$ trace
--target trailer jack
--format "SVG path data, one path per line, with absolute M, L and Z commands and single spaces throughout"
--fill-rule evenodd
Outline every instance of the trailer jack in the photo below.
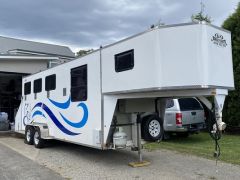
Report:
M 134 167 L 141 167 L 150 165 L 150 162 L 148 161 L 143 161 L 142 155 L 142 151 L 141 136 L 141 117 L 139 112 L 137 115 L 137 121 L 136 119 L 137 127 L 137 143 L 138 149 L 137 147 L 138 151 L 138 161 L 136 162 L 131 162 L 130 161 L 129 166 L 136 168 Z
M 222 113 L 225 97 L 225 95 L 223 94 L 219 94 L 214 96 L 214 103 L 212 103 L 207 99 L 204 97 L 199 97 L 199 99 L 208 109 L 208 117 L 207 121 L 208 125 L 208 130 L 211 137 L 214 140 L 215 144 L 215 150 L 213 155 L 216 159 L 216 164 L 218 159 L 219 158 L 221 153 L 220 148 L 218 141 L 220 140 L 222 135 L 222 131 L 225 130 L 226 126 L 226 125 L 222 120 Z

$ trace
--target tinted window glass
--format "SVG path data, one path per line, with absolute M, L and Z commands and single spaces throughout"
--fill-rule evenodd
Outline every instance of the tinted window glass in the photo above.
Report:
M 33 90 L 34 88 L 34 93 L 38 93 L 42 91 L 42 79 L 36 79 L 38 80 L 34 80 L 34 87 Z
M 193 110 L 202 110 L 202 108 L 200 104 L 196 99 L 192 98 L 180 98 L 182 99 L 178 99 L 180 107 L 181 112 L 182 111 Z
M 31 93 L 31 82 L 28 82 L 24 84 L 24 95 L 27 95 Z
M 47 76 L 45 79 L 45 89 L 46 91 L 55 90 L 56 88 L 56 76 L 54 73 L 53 75 Z
M 85 65 L 72 69 L 71 70 L 71 99 L 73 102 L 76 101 L 86 101 L 87 99 L 87 65 Z
M 134 50 L 131 50 L 118 54 L 115 55 L 115 71 L 118 72 L 124 71 L 128 70 L 133 69 L 134 65 Z
M 166 108 L 170 108 L 174 106 L 174 101 L 172 99 L 168 99 L 166 103 Z

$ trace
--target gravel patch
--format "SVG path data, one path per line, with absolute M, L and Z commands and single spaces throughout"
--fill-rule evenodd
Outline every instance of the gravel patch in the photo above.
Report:
M 240 167 L 235 165 L 221 162 L 218 162 L 217 167 L 215 161 L 189 155 L 185 155 L 171 151 L 165 150 L 160 150 L 148 152 L 144 150 L 143 155 L 144 160 L 149 160 L 152 164 L 146 167 L 136 168 L 129 167 L 128 163 L 137 160 L 137 152 L 132 152 L 128 150 L 121 150 L 115 151 L 111 150 L 103 151 L 76 145 L 72 144 L 55 141 L 48 142 L 48 147 L 40 150 L 36 149 L 32 146 L 24 144 L 21 138 L 5 137 L 0 139 L 0 143 L 12 148 L 25 156 L 49 168 L 58 173 L 63 177 L 67 179 L 77 180 L 82 179 L 127 179 L 154 179 L 168 180 L 171 179 L 225 179 L 238 180 L 240 176 Z

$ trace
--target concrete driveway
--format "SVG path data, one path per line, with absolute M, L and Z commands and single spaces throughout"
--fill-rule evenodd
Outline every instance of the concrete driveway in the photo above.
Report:
M 63 179 L 60 175 L 50 169 L 38 164 L 38 163 L 31 160 L 25 157 L 5 146 L 1 144 L 0 145 L 0 179 L 3 180 L 50 180 L 48 179 L 55 180 L 59 180 Z
M 137 160 L 137 153 L 125 150 L 117 151 L 101 151 L 76 145 L 54 141 L 48 143 L 48 147 L 40 150 L 36 149 L 32 146 L 27 145 L 23 143 L 23 139 L 8 137 L 2 137 L 0 140 L 0 144 L 8 147 L 37 163 L 46 167 L 58 173 L 63 177 L 69 179 L 146 179 L 213 179 L 239 179 L 240 175 L 240 167 L 225 163 L 219 162 L 217 167 L 214 161 L 192 156 L 184 155 L 170 151 L 164 150 L 153 151 L 151 152 L 143 151 L 144 159 L 151 162 L 150 166 L 139 168 L 132 168 L 128 166 L 129 162 Z

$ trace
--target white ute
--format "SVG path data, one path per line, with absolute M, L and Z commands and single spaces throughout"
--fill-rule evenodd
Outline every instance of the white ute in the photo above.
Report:
M 150 112 L 146 113 L 141 116 L 142 120 L 141 125 L 142 139 L 153 141 L 157 140 L 161 140 L 162 135 L 165 139 L 169 139 L 171 134 L 176 134 L 182 137 L 186 137 L 190 134 L 197 133 L 206 127 L 205 122 L 206 119 L 204 109 L 201 104 L 196 98 L 192 97 L 183 98 L 167 99 L 164 120 L 163 122 L 155 116 L 157 116 L 155 112 Z
M 22 101 L 16 116 L 15 125 L 15 131 L 25 133 L 27 144 L 34 144 L 38 148 L 42 146 L 45 139 L 55 139 L 100 149 L 112 149 L 128 147 L 140 147 L 140 132 L 141 114 L 147 112 L 155 112 L 160 119 L 164 121 L 166 98 L 185 97 L 197 97 L 211 108 L 210 102 L 205 98 L 211 96 L 215 98 L 215 106 L 216 122 L 212 131 L 213 134 L 224 129 L 225 125 L 222 121 L 222 110 L 228 90 L 234 89 L 233 71 L 232 67 L 231 36 L 230 32 L 206 23 L 193 23 L 155 27 L 144 32 L 107 46 L 103 47 L 83 57 L 78 58 L 72 61 L 58 66 L 23 78 Z

